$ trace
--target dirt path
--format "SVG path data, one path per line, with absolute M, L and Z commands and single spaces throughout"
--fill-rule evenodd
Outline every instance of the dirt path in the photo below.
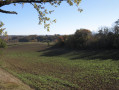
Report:
M 32 89 L 27 85 L 26 85 L 18 79 L 4 70 L 0 68 L 0 90 L 34 90 Z

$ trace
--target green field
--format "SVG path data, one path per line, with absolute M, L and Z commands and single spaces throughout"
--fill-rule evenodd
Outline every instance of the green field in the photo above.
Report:
M 86 50 L 76 51 L 68 50 L 60 48 L 55 48 L 47 47 L 47 44 L 39 43 L 18 43 L 16 44 L 9 44 L 7 48 L 1 51 L 0 63 L 0 67 L 6 70 L 33 88 L 37 90 L 119 90 L 119 51 L 117 50 L 97 50 L 99 51 L 91 50 Z

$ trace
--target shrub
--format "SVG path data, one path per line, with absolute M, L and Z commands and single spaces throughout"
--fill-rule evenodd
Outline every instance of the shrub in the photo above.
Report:
M 88 43 L 87 42 L 91 37 L 92 34 L 90 30 L 85 29 L 82 29 L 78 30 L 74 33 L 76 34 L 65 36 L 67 35 L 61 36 L 57 39 L 57 44 L 55 44 L 61 47 L 65 46 L 65 47 L 79 49 L 86 48 L 86 47 Z
M 7 46 L 6 42 L 1 39 L 0 40 L 0 48 L 6 48 Z
M 80 48 L 78 49 L 82 48 L 85 48 L 87 46 L 87 42 L 90 38 L 92 34 L 90 30 L 84 29 L 79 29 L 81 30 L 77 30 L 74 35 L 75 45 L 76 43 L 76 48 Z
M 61 47 L 65 46 L 65 43 L 67 39 L 67 36 L 65 35 L 63 36 L 59 36 L 57 40 L 56 45 Z

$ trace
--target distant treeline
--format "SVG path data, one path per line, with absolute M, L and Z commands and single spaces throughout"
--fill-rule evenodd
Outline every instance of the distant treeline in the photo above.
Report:
M 115 24 L 114 26 L 110 28 L 106 27 L 103 27 L 99 29 L 98 33 L 94 34 L 92 34 L 92 32 L 90 30 L 84 29 L 77 30 L 74 34 L 70 35 L 68 35 L 60 36 L 57 40 L 57 41 L 56 45 L 62 47 L 77 49 L 119 49 L 119 20 L 118 20 L 113 24 Z
M 98 32 L 94 34 L 90 30 L 86 29 L 80 29 L 76 30 L 76 32 L 74 34 L 70 35 L 58 35 L 60 34 L 52 35 L 37 35 L 21 36 L 8 36 L 7 42 L 48 42 L 46 43 L 52 42 L 56 42 L 56 46 L 60 47 L 64 47 L 74 49 L 119 49 L 119 20 L 117 20 L 111 28 L 107 27 L 101 27 L 98 31 Z M 1 43 L 0 45 L 3 45 L 1 46 L 0 47 L 5 46 L 5 42 L 1 41 Z M 0 37 L 4 39 L 6 37 Z
M 53 42 L 61 35 L 55 34 L 57 35 L 39 35 L 41 36 L 36 35 L 22 36 L 8 36 L 9 38 L 8 37 L 8 42 Z

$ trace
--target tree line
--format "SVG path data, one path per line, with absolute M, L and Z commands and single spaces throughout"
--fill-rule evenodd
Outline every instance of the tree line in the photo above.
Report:
M 60 36 L 57 40 L 56 46 L 64 47 L 68 48 L 77 49 L 119 49 L 119 20 L 117 20 L 111 28 L 107 27 L 101 27 L 98 32 L 99 33 L 95 33 L 95 34 L 90 31 L 91 30 L 85 29 L 81 29 L 77 30 L 74 34 L 70 35 L 68 35 Z
M 21 36 L 16 36 L 18 35 L 14 36 L 16 35 L 11 36 L 7 36 L 9 37 L 7 41 L 8 42 L 53 42 L 61 35 L 55 34 L 57 35 L 35 35 Z
M 56 44 L 55 45 L 59 47 L 64 47 L 74 49 L 119 49 L 119 19 L 118 19 L 111 28 L 107 27 L 101 27 L 98 31 L 98 32 L 94 34 L 94 33 L 87 29 L 80 29 L 76 30 L 76 32 L 74 34 L 70 35 L 58 35 L 60 34 L 52 35 L 37 35 L 21 36 L 7 36 L 7 37 L 5 36 L 6 32 L 5 33 L 4 31 L 4 28 L 2 28 L 3 24 L 2 22 L 0 25 L 0 29 L 1 29 L 0 31 L 2 31 L 0 35 L 0 47 L 5 47 L 6 45 L 5 41 L 6 42 L 49 42 L 47 43 L 52 42 L 56 42 Z M 3 31 L 4 33 L 4 35 L 3 36 Z

